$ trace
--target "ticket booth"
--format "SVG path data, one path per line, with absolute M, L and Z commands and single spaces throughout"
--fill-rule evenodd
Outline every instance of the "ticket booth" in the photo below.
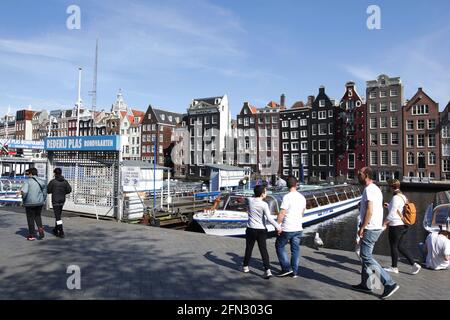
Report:
M 45 149 L 48 154 L 48 176 L 50 180 L 53 175 L 53 170 L 58 167 L 62 169 L 63 175 L 72 187 L 72 193 L 68 195 L 64 210 L 82 213 L 95 216 L 105 217 L 109 217 L 121 220 L 123 210 L 120 191 L 120 143 L 119 136 L 87 136 L 85 137 L 50 137 L 45 139 Z M 51 208 L 51 200 L 49 204 Z

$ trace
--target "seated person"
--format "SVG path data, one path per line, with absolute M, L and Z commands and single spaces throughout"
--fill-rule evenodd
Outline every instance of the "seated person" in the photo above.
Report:
M 427 238 L 424 245 L 421 242 L 421 248 L 423 252 L 424 258 L 426 254 L 426 267 L 433 270 L 441 270 L 450 269 L 450 238 L 449 240 L 450 233 L 447 231 L 441 231 L 438 233 L 431 233 Z

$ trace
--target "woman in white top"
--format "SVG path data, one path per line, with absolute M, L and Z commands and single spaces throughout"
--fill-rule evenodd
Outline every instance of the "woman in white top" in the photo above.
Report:
M 399 256 L 399 252 L 406 258 L 412 267 L 411 274 L 416 274 L 420 271 L 421 267 L 418 263 L 416 263 L 410 253 L 404 245 L 404 240 L 410 226 L 404 224 L 402 217 L 404 207 L 407 202 L 407 198 L 400 190 L 400 181 L 395 179 L 388 182 L 388 183 L 393 193 L 393 198 L 389 204 L 385 203 L 385 208 L 386 206 L 389 212 L 384 222 L 384 227 L 388 227 L 388 233 L 391 252 L 392 266 L 388 268 L 384 268 L 387 272 L 398 273 L 398 267 L 397 267 Z
M 246 231 L 246 247 L 243 267 L 243 271 L 248 274 L 249 270 L 249 264 L 255 242 L 257 242 L 262 258 L 265 270 L 264 274 L 264 278 L 268 279 L 272 276 L 266 243 L 268 232 L 266 226 L 266 220 L 276 228 L 277 232 L 281 232 L 281 227 L 271 215 L 268 203 L 264 201 L 267 194 L 265 186 L 259 185 L 254 188 L 254 197 L 248 199 L 249 205 L 249 218 Z

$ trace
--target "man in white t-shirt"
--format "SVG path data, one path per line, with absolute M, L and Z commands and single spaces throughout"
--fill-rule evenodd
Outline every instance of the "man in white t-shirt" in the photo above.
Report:
M 287 186 L 289 189 L 289 193 L 284 196 L 281 206 L 281 210 L 278 216 L 278 224 L 280 224 L 282 228 L 282 232 L 278 236 L 275 245 L 277 254 L 282 271 L 278 276 L 283 277 L 291 275 L 295 278 L 298 277 L 298 272 L 300 253 L 300 245 L 303 229 L 302 222 L 304 212 L 306 208 L 306 200 L 304 196 L 297 191 L 298 182 L 295 177 L 289 177 L 287 180 Z M 290 243 L 292 253 L 290 262 L 287 254 L 285 250 L 285 246 Z
M 426 263 L 427 268 L 435 270 L 441 270 L 450 269 L 450 246 L 449 231 L 442 231 L 438 233 L 431 233 L 427 238 L 425 243 Z
M 360 214 L 359 218 L 360 222 L 358 233 L 360 240 L 360 254 L 362 265 L 361 284 L 351 286 L 356 290 L 368 293 L 372 293 L 372 285 L 377 279 L 372 277 L 378 277 L 384 287 L 384 291 L 380 298 L 385 299 L 389 297 L 397 291 L 399 287 L 388 274 L 373 257 L 372 253 L 376 242 L 379 238 L 383 231 L 383 196 L 381 190 L 373 183 L 373 170 L 369 167 L 365 167 L 358 171 L 358 179 L 360 183 L 365 186 L 360 205 Z

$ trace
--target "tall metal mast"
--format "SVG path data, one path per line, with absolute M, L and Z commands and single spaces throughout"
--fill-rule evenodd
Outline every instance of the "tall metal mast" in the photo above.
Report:
M 92 135 L 94 135 L 95 123 L 95 115 L 97 100 L 97 84 L 98 64 L 98 38 L 96 41 L 96 51 L 95 58 L 94 73 L 93 86 L 93 90 L 89 93 L 92 97 Z
M 77 110 L 77 121 L 76 136 L 78 137 L 80 133 L 80 113 L 82 101 L 81 98 L 81 81 L 82 73 L 82 69 L 80 66 L 79 71 L 78 90 Z

